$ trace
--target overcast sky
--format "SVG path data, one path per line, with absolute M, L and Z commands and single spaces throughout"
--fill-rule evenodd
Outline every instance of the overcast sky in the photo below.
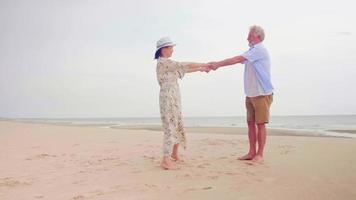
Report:
M 276 1 L 251 1 L 223 0 L 215 1 L 197 0 L 164 1 L 112 0 L 91 1 L 77 0 L 0 0 L 0 117 L 159 117 L 159 88 L 156 78 L 156 63 L 153 59 L 156 41 L 163 36 L 168 36 L 177 43 L 172 59 L 179 61 L 209 62 L 241 54 L 248 49 L 247 38 L 249 26 L 255 24 L 262 26 L 266 31 L 265 45 L 270 53 L 272 64 L 272 81 L 275 87 L 274 102 L 271 109 L 271 115 L 314 115 L 337 114 L 356 114 L 356 33 L 354 5 L 351 0 L 328 1 L 322 0 Z M 245 116 L 243 84 L 243 65 L 234 65 L 208 74 L 199 72 L 186 75 L 180 83 L 184 116 Z

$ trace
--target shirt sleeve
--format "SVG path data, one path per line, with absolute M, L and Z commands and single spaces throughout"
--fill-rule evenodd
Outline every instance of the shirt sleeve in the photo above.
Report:
M 251 48 L 251 49 L 247 51 L 240 56 L 242 56 L 248 60 L 250 62 L 254 62 L 263 58 L 264 54 L 263 53 L 260 49 L 256 48 Z

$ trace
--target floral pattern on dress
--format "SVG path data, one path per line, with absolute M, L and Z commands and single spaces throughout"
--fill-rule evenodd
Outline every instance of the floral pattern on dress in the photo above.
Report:
M 171 155 L 172 151 L 173 144 L 181 144 L 185 149 L 186 145 L 186 140 L 185 131 L 183 125 L 181 109 L 181 99 L 179 87 L 177 80 L 183 78 L 188 68 L 186 63 L 178 62 L 171 60 L 167 58 L 159 58 L 157 62 L 157 79 L 160 86 L 160 93 L 159 97 L 161 120 L 164 133 L 163 144 L 163 154 L 167 156 Z

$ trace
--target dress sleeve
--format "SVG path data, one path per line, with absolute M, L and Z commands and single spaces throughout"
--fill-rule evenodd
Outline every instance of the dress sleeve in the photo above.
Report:
M 183 62 L 179 62 L 172 60 L 170 60 L 170 70 L 173 71 L 177 72 L 179 74 L 179 78 L 182 79 L 184 77 L 185 73 L 187 73 L 189 67 L 188 64 L 190 63 Z

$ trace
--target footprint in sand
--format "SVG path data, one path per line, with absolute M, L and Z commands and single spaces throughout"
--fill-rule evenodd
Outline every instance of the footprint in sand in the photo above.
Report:
M 207 168 L 205 167 L 212 165 L 209 163 L 202 163 L 198 165 L 197 164 L 197 168 Z
M 291 152 L 294 147 L 290 145 L 280 145 L 276 148 L 280 149 L 280 153 L 281 155 L 285 155 Z
M 264 161 L 245 161 L 244 163 L 247 165 L 251 166 L 255 166 L 258 167 L 256 166 L 262 167 L 269 168 L 265 163 Z
M 183 191 L 186 192 L 192 192 L 198 190 L 194 188 L 189 188 Z
M 0 187 L 9 187 L 11 188 L 21 186 L 31 185 L 31 183 L 27 182 L 23 182 L 16 180 L 15 180 L 11 177 L 7 177 L 5 178 L 0 178 Z
M 225 172 L 225 175 L 229 175 L 233 176 L 234 175 L 238 175 L 238 173 L 234 172 Z
M 76 196 L 70 199 L 73 200 L 84 200 L 85 198 L 85 197 L 81 195 L 77 195 L 79 196 Z
M 219 178 L 219 176 L 208 176 L 209 179 L 215 180 Z
M 157 188 L 157 185 L 151 184 L 146 184 L 144 185 L 148 188 L 154 189 L 152 188 Z
M 57 155 L 52 155 L 44 153 L 38 155 L 25 159 L 28 160 L 39 160 L 51 158 L 57 157 Z
M 92 192 L 93 193 L 97 196 L 101 196 L 107 194 L 105 192 L 100 190 L 97 190 Z
M 146 159 L 153 160 L 157 159 L 153 156 L 148 156 L 144 155 L 143 157 Z
M 255 176 L 255 173 L 247 171 L 246 174 L 250 175 Z
M 285 155 L 289 153 L 291 151 L 287 150 L 284 150 L 280 152 L 280 154 Z
M 185 174 L 181 176 L 176 175 L 178 176 L 175 177 L 179 178 L 178 177 L 188 178 L 192 178 L 193 177 L 189 174 Z
M 101 162 L 121 162 L 120 158 L 116 157 L 108 157 L 106 158 L 99 159 L 96 161 Z
M 203 159 L 204 157 L 205 156 L 200 156 L 202 155 L 198 156 L 199 159 Z

